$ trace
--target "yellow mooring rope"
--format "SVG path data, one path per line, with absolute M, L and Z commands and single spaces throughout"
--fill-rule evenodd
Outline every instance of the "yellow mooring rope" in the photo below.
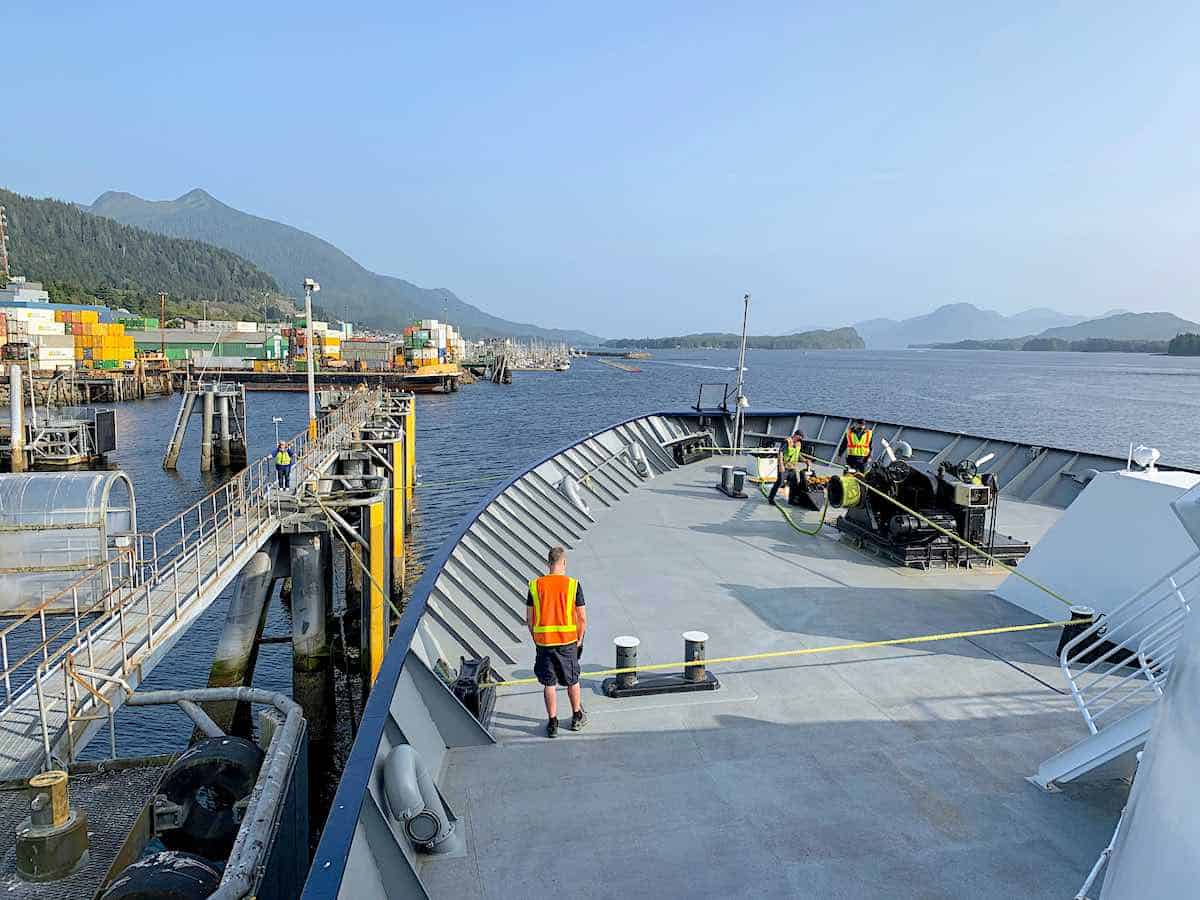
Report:
M 908 645 L 993 635 L 1017 633 L 1078 624 L 1090 624 L 1090 620 L 1080 619 L 999 627 L 873 641 L 848 643 L 814 648 L 806 648 L 686 661 L 652 664 L 585 672 L 581 673 L 581 678 L 593 680 L 597 678 L 637 672 L 645 672 L 788 657 L 811 655 L 882 647 Z M 537 678 L 523 678 L 481 683 L 480 688 L 494 688 L 536 684 Z

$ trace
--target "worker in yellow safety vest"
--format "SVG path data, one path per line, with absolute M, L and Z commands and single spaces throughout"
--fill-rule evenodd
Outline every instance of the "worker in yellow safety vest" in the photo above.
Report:
M 868 428 L 864 419 L 856 419 L 849 427 L 839 447 L 839 453 L 844 447 L 846 458 L 846 462 L 849 467 L 859 472 L 865 472 L 871 454 L 872 448 L 873 430 Z
M 548 715 L 547 736 L 554 739 L 558 732 L 557 705 L 557 686 L 566 687 L 573 714 L 570 730 L 581 731 L 589 721 L 581 705 L 580 660 L 587 620 L 583 589 L 576 580 L 566 575 L 566 550 L 560 546 L 553 546 L 547 553 L 548 573 L 529 582 L 526 622 L 536 647 L 534 674 L 543 687 L 545 707 Z
M 289 484 L 290 470 L 293 462 L 289 447 L 285 442 L 279 442 L 274 460 L 277 474 L 278 484 L 280 488 L 287 488 Z
M 776 495 L 781 485 L 786 481 L 790 498 L 793 491 L 797 488 L 799 472 L 808 467 L 803 454 L 802 445 L 804 434 L 797 429 L 779 449 L 777 460 L 777 476 L 768 497 L 768 502 L 775 506 L 776 500 Z

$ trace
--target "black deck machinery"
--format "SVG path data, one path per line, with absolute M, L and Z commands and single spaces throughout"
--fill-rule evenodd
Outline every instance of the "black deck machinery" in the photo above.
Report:
M 1006 564 L 1016 564 L 1032 549 L 1029 543 L 995 531 L 1000 487 L 993 473 L 979 474 L 976 463 L 968 458 L 956 463 L 943 462 L 934 467 L 925 463 L 885 458 L 876 463 L 862 476 L 852 473 L 832 477 L 828 485 L 829 506 L 846 510 L 837 522 L 837 529 L 882 556 L 904 566 L 925 569 L 935 564 L 965 566 L 989 562 L 984 555 L 954 540 L 928 523 L 935 523 Z M 897 501 L 922 516 L 913 516 L 892 502 Z M 861 481 L 875 489 L 870 491 Z

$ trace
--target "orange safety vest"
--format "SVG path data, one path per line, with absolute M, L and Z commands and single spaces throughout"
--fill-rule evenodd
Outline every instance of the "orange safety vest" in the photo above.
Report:
M 550 574 L 529 582 L 529 590 L 533 600 L 534 616 L 533 634 L 535 642 L 542 646 L 557 646 L 578 643 L 578 631 L 575 620 L 575 604 L 578 585 L 576 580 L 567 576 Z
M 856 436 L 853 431 L 848 431 L 846 436 L 847 446 L 846 455 L 851 456 L 864 457 L 870 455 L 870 446 L 873 433 L 871 429 L 865 429 L 860 435 Z

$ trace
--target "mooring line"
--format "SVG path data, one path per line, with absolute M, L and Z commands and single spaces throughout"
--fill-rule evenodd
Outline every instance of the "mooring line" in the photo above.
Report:
M 686 661 L 652 664 L 585 672 L 581 673 L 581 678 L 590 679 L 639 672 L 647 672 L 778 658 L 820 654 L 872 648 L 918 644 L 1003 634 L 1017 633 L 1082 624 L 1092 624 L 1090 619 L 1072 619 L 1062 621 L 998 627 L 864 642 L 856 642 L 813 648 L 804 648 Z M 539 683 L 535 677 L 481 683 L 480 688 L 490 687 L 494 688 L 527 685 Z

